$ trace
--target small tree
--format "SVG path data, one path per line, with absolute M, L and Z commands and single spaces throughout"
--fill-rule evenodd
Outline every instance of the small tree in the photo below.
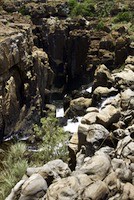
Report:
M 42 124 L 40 125 L 34 125 L 34 129 L 35 133 L 38 137 L 42 138 L 42 143 L 39 145 L 40 151 L 36 153 L 34 153 L 32 159 L 38 159 L 36 160 L 47 162 L 53 159 L 57 159 L 58 158 L 64 160 L 62 161 L 66 161 L 67 159 L 67 145 L 68 137 L 66 133 L 64 132 L 62 128 L 58 126 L 58 121 L 52 114 L 45 118 L 41 118 L 40 123 Z

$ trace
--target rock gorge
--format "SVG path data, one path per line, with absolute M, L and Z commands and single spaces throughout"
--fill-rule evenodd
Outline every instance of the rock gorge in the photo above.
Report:
M 98 27 L 99 19 L 96 17 L 80 17 L 73 18 L 69 17 L 69 7 L 67 1 L 25 1 L 21 0 L 16 2 L 3 2 L 0 17 L 0 142 L 8 136 L 20 134 L 21 135 L 32 134 L 33 130 L 33 124 L 38 123 L 41 117 L 46 116 L 46 104 L 51 102 L 51 98 L 58 96 L 63 97 L 67 93 L 72 94 L 68 97 L 64 98 L 65 114 L 66 118 L 75 118 L 78 116 L 82 116 L 78 131 L 73 134 L 68 145 L 70 159 L 69 166 L 60 159 L 51 161 L 40 167 L 27 168 L 26 174 L 21 181 L 17 183 L 6 200 L 13 200 L 17 199 L 22 200 L 72 200 L 76 199 L 83 200 L 89 199 L 98 200 L 134 200 L 134 144 L 133 140 L 134 128 L 133 124 L 134 111 L 134 42 L 132 38 L 133 32 L 128 30 L 128 25 L 121 25 L 113 30 L 111 23 L 106 21 L 105 25 L 99 29 Z M 92 82 L 92 93 L 78 91 L 80 87 L 84 87 Z M 131 11 L 134 7 L 128 4 Z M 105 100 L 105 104 L 101 103 Z

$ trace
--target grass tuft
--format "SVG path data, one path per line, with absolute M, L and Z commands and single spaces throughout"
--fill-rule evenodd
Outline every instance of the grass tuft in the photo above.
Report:
M 10 192 L 11 190 L 14 186 L 22 177 L 25 173 L 27 166 L 27 162 L 24 155 L 26 151 L 26 145 L 22 143 L 17 143 L 13 145 L 12 145 L 6 153 L 5 151 L 4 161 L 3 159 L 0 163 L 1 168 L 0 175 L 0 192 L 1 200 L 4 200 Z

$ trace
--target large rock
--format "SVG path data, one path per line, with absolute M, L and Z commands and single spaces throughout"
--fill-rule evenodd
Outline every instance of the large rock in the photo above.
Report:
M 133 111 L 134 107 L 134 92 L 130 89 L 126 89 L 125 91 L 121 93 L 121 106 L 123 110 L 125 110 L 132 109 Z
M 98 108 L 94 107 L 89 107 L 88 109 L 87 107 L 86 113 L 97 112 L 98 113 L 99 112 Z
M 7 198 L 4 200 L 13 200 L 17 198 L 17 196 L 20 192 L 21 188 L 25 181 L 26 180 L 21 180 L 13 187 L 15 188 L 12 188 L 11 192 Z
M 33 199 L 37 199 L 37 197 L 40 198 L 38 197 L 43 197 L 46 192 L 47 188 L 47 184 L 46 182 L 40 174 L 34 174 L 27 180 L 26 180 L 22 187 L 21 194 L 21 198 L 20 196 L 19 200 L 23 200 L 28 199 L 26 200 L 30 199 L 28 200 Z
M 87 187 L 86 188 L 83 194 L 83 199 L 87 199 L 98 200 L 105 199 L 107 195 L 109 192 L 107 185 L 102 181 L 99 180 L 92 184 Z
M 65 200 L 83 199 L 87 199 L 100 200 L 103 198 L 105 198 L 108 192 L 108 189 L 105 183 L 101 181 L 99 181 L 93 182 L 90 178 L 90 177 L 84 174 L 80 174 L 76 176 L 71 176 L 67 178 L 61 180 L 51 185 L 48 190 L 46 196 L 46 200 L 55 200 L 55 199 L 60 200 L 67 199 Z
M 100 110 L 99 108 L 100 111 L 108 105 L 111 105 L 115 107 L 115 108 L 119 108 L 120 107 L 120 103 L 121 99 L 120 100 L 120 96 L 119 92 L 116 96 L 112 96 L 107 98 L 103 100 L 102 101 L 100 105 Z
M 128 56 L 128 52 L 130 41 L 127 37 L 121 37 L 123 36 L 119 37 L 118 37 L 116 41 L 115 52 L 115 63 L 118 65 L 122 65 L 127 57 Z
M 66 111 L 65 116 L 72 117 L 77 116 L 81 116 L 85 114 L 86 113 L 86 109 L 91 105 L 92 101 L 92 100 L 87 98 L 81 97 L 76 99 L 75 99 L 70 102 L 70 106 L 68 110 Z
M 105 49 L 110 51 L 114 51 L 115 45 L 114 39 L 108 35 L 108 36 L 105 37 L 101 39 L 100 43 L 100 47 L 101 49 Z
M 112 173 L 109 173 L 107 177 L 106 177 L 104 181 L 107 185 L 109 189 L 110 192 L 109 195 L 111 197 L 115 196 L 113 195 L 117 193 L 121 190 L 121 184 L 118 178 L 117 177 L 116 173 L 113 171 L 110 172 Z
M 101 152 L 96 152 L 96 154 L 91 158 L 90 158 L 86 161 L 85 162 L 80 169 L 76 170 L 77 171 L 73 173 L 80 173 L 89 175 L 89 178 L 90 176 L 92 180 L 102 180 L 106 177 L 108 172 L 110 169 L 111 165 L 111 161 L 109 156 Z
M 82 195 L 81 197 L 83 191 L 88 185 L 93 183 L 93 181 L 85 174 L 80 174 L 76 176 L 71 176 L 64 179 L 62 179 L 58 181 L 57 182 L 52 184 L 47 191 L 46 198 L 46 200 L 53 200 L 57 199 L 58 200 L 62 200 L 64 199 L 69 200 L 78 199 L 78 198 L 82 199 Z
M 93 90 L 99 86 L 106 87 L 111 87 L 112 85 L 113 78 L 112 77 L 109 70 L 108 69 L 105 65 L 101 65 L 96 69 L 94 77 Z
M 114 106 L 111 105 L 106 106 L 105 108 L 101 110 L 99 114 L 98 113 L 96 122 L 100 124 L 101 124 L 107 128 L 109 128 L 112 123 L 118 122 L 120 116 L 120 112 L 118 108 L 117 110 Z
M 96 121 L 96 117 L 98 113 L 96 112 L 92 112 L 88 113 L 85 115 L 84 116 L 81 120 L 81 123 L 86 124 L 94 124 Z
M 78 149 L 80 149 L 82 145 L 86 146 L 86 155 L 93 155 L 94 152 L 96 148 L 101 147 L 102 143 L 107 141 L 109 135 L 109 131 L 106 128 L 99 124 L 88 125 L 86 124 L 80 124 L 78 130 Z
M 42 167 L 32 168 L 28 168 L 27 171 L 27 175 L 30 176 L 35 173 L 39 173 L 45 180 L 46 178 L 47 183 L 50 184 L 51 184 L 53 180 L 61 177 L 62 178 L 67 177 L 71 172 L 67 164 L 62 161 L 63 160 L 58 159 L 56 160 L 50 161 L 43 166 Z
M 132 70 L 128 69 L 125 69 L 119 73 L 115 73 L 114 75 L 115 79 L 115 87 L 117 88 L 124 89 L 128 88 L 128 87 L 133 89 L 134 77 L 134 72 Z
M 133 200 L 134 198 L 134 185 L 133 185 L 130 183 L 126 183 L 123 188 L 123 194 L 121 195 L 121 199 L 123 200 L 130 199 L 128 200 Z
M 131 182 L 132 180 L 132 171 L 131 171 L 129 163 L 122 160 L 123 159 L 118 159 L 114 158 L 112 161 L 113 170 L 115 171 L 116 175 L 118 178 L 119 179 L 123 182 Z
M 116 149 L 116 154 L 118 158 L 126 157 L 127 158 L 133 161 L 134 157 L 133 159 L 134 149 L 134 144 L 133 139 L 129 136 L 124 137 L 122 140 L 119 141 Z
M 113 88 L 110 88 L 98 86 L 93 92 L 93 96 L 92 99 L 93 97 L 93 102 L 98 102 L 102 99 L 101 98 L 109 97 L 108 96 L 117 94 L 118 90 L 112 87 Z
M 125 65 L 129 64 L 134 65 L 134 56 L 129 55 L 125 61 Z

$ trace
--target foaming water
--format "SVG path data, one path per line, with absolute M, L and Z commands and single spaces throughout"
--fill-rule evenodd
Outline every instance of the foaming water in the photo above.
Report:
M 72 119 L 68 119 L 67 121 L 67 125 L 63 127 L 65 132 L 66 131 L 73 133 L 78 131 L 78 127 L 81 121 L 82 117 L 76 117 L 77 121 L 75 122 L 74 123 Z
M 92 86 L 90 86 L 85 90 L 90 93 L 92 92 Z
M 116 95 L 114 96 L 113 96 L 103 99 L 103 100 L 99 108 L 99 111 L 103 109 L 106 105 L 111 104 L 111 102 L 115 100 L 116 99 Z
M 56 118 L 63 117 L 64 117 L 64 108 L 62 107 L 58 107 L 60 108 L 56 108 Z

